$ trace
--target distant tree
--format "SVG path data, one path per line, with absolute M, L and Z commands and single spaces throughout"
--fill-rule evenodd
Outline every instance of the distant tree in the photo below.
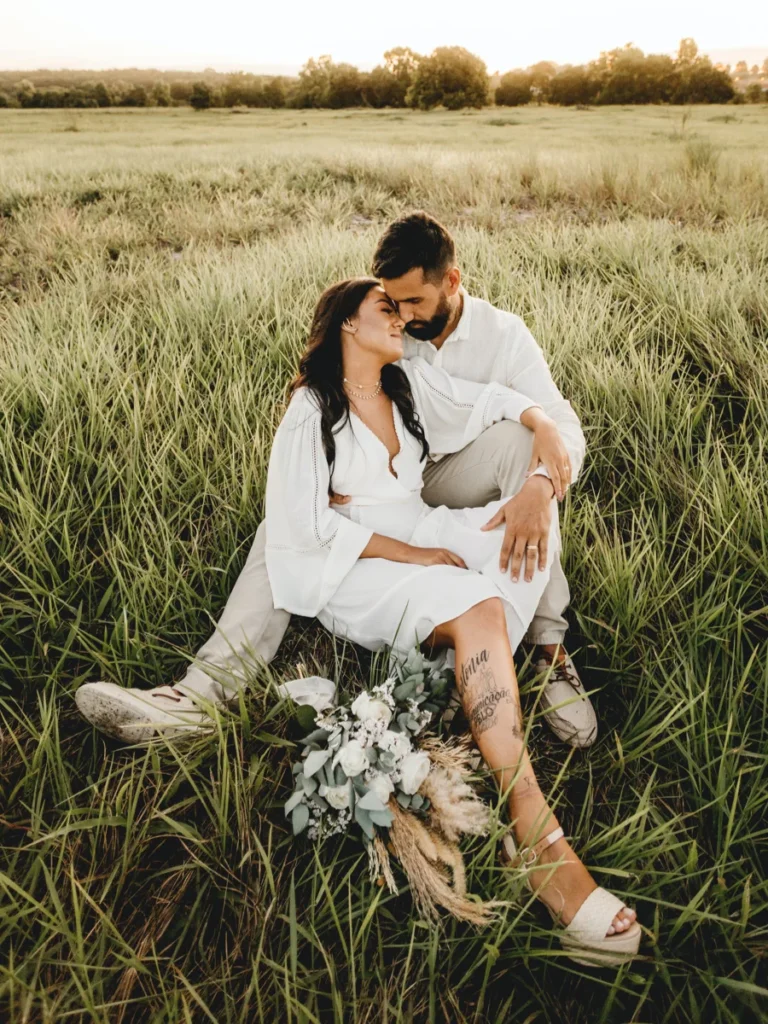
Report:
M 0 108 L 6 108 L 10 106 L 10 99 L 4 91 L 0 91 Z
M 199 111 L 209 109 L 213 101 L 213 90 L 205 81 L 198 81 L 193 84 L 189 101 L 194 110 Z
M 761 68 L 761 73 L 766 76 L 768 76 L 768 57 L 766 57 L 763 62 Z
M 161 107 L 167 107 L 171 106 L 171 97 L 170 86 L 165 82 L 156 82 L 152 89 L 150 94 L 151 102 L 155 105 Z
M 362 92 L 365 103 L 375 108 L 394 107 L 404 107 L 407 89 L 403 89 L 395 76 L 383 65 L 378 65 L 362 79 Z
M 384 53 L 384 67 L 394 78 L 398 84 L 398 91 L 402 91 L 402 101 L 401 105 L 405 105 L 405 96 L 412 83 L 419 65 L 424 58 L 421 54 L 417 53 L 408 47 L 394 47 Z
M 122 103 L 124 106 L 135 107 L 145 107 L 149 105 L 149 99 L 147 89 L 142 85 L 134 85 L 123 98 Z
M 360 71 L 353 65 L 346 63 L 335 64 L 330 62 L 327 71 L 328 77 L 326 93 L 327 106 L 334 109 L 362 105 L 362 80 Z
M 548 87 L 548 102 L 565 106 L 582 105 L 594 102 L 598 88 L 598 83 L 590 74 L 588 68 L 584 66 L 571 66 L 560 69 L 550 80 Z
M 406 97 L 419 63 L 423 58 L 408 47 L 396 47 L 384 52 L 384 64 L 376 67 L 363 80 L 362 87 L 365 101 L 376 108 L 388 107 L 403 108 L 406 104 Z
M 735 66 L 734 73 L 738 75 L 743 75 L 748 74 L 748 68 L 746 60 L 739 60 Z
M 510 106 L 524 105 L 530 103 L 532 96 L 532 78 L 529 71 L 515 70 L 508 72 L 501 77 L 500 84 L 496 89 L 494 98 L 497 105 Z
M 170 90 L 172 101 L 177 104 L 187 104 L 191 103 L 191 97 L 193 89 L 193 83 L 186 81 L 173 81 L 170 85 Z
M 677 81 L 674 61 L 666 55 L 651 55 L 646 57 L 640 49 L 627 43 L 624 47 L 603 53 L 593 69 L 595 78 L 599 83 L 596 102 L 604 104 L 646 103 L 668 101 L 675 92 Z
M 263 86 L 262 93 L 262 99 L 264 107 L 277 108 L 281 108 L 286 106 L 286 83 L 283 77 L 279 76 L 272 79 Z
M 557 66 L 553 62 L 547 61 L 542 61 L 527 68 L 531 78 L 532 94 L 539 104 L 547 99 L 549 83 L 557 70 Z
M 319 108 L 328 106 L 328 93 L 330 74 L 329 70 L 332 63 L 331 55 L 323 55 L 316 59 L 310 58 L 299 72 L 298 83 L 292 97 L 292 105 L 299 107 Z
M 759 82 L 755 82 L 748 85 L 745 91 L 745 99 L 750 103 L 760 103 L 766 98 L 766 94 Z
M 692 38 L 687 37 L 680 40 L 675 63 L 679 66 L 692 64 L 697 60 L 698 54 L 698 46 Z
M 91 90 L 92 95 L 98 107 L 106 108 L 111 106 L 113 102 L 113 97 L 111 92 L 107 86 L 102 80 L 93 84 Z
M 16 94 L 19 104 L 25 108 L 37 106 L 36 99 L 37 91 L 33 83 L 26 78 L 17 84 L 16 89 Z
M 488 102 L 488 75 L 485 62 L 462 47 L 437 47 L 430 56 L 419 62 L 406 98 L 408 105 L 424 109 L 428 109 L 440 105 L 452 110 L 468 107 L 480 108 Z
M 234 106 L 243 105 L 253 107 L 265 105 L 261 80 L 255 75 L 242 72 L 237 72 L 228 76 L 222 89 L 222 96 L 221 101 L 224 106 Z
M 673 103 L 723 103 L 734 99 L 735 90 L 731 77 L 724 69 L 714 67 L 708 56 L 691 56 L 686 52 L 682 60 L 680 56 L 683 51 L 683 43 L 693 44 L 693 40 L 682 40 L 680 47 L 678 59 L 675 63 L 677 77 L 676 88 L 672 97 Z

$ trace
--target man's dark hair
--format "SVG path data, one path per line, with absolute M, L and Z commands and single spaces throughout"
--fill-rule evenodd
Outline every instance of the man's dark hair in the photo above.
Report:
M 372 270 L 375 277 L 386 279 L 398 278 L 415 268 L 421 268 L 425 277 L 433 281 L 439 280 L 455 260 L 455 246 L 452 236 L 443 225 L 423 211 L 415 211 L 399 218 L 390 224 L 380 239 L 373 257 Z

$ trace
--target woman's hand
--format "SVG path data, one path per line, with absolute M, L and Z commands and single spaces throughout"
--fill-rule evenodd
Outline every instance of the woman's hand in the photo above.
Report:
M 419 547 L 408 545 L 410 549 L 407 561 L 412 564 L 416 564 L 425 566 L 440 565 L 454 565 L 466 569 L 467 565 L 461 557 L 444 548 L 437 548 Z
M 563 501 L 565 491 L 571 480 L 571 465 L 569 456 L 561 437 L 557 426 L 553 420 L 547 418 L 537 424 L 534 430 L 534 436 L 531 459 L 526 476 L 530 476 L 541 462 L 548 472 L 558 500 Z

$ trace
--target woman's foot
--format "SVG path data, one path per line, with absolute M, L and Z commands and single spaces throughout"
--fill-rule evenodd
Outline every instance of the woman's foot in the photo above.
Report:
M 540 852 L 535 867 L 528 868 L 528 877 L 531 887 L 565 927 L 569 924 L 584 901 L 598 885 L 594 880 L 563 837 Z M 614 918 L 606 933 L 606 937 L 627 931 L 636 920 L 636 911 L 624 907 Z M 562 859 L 563 863 L 555 869 L 549 865 Z

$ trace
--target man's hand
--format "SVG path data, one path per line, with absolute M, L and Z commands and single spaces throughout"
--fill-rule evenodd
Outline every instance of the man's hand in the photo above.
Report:
M 537 467 L 539 463 L 543 464 L 548 472 L 558 500 L 563 501 L 566 489 L 571 481 L 571 466 L 570 459 L 555 422 L 550 420 L 537 425 L 534 430 L 531 461 L 528 467 L 528 473 L 532 473 Z
M 505 533 L 500 552 L 500 570 L 506 572 L 511 557 L 511 576 L 513 581 L 517 582 L 521 565 L 525 565 L 525 580 L 531 582 L 536 566 L 542 571 L 546 568 L 551 517 L 550 505 L 554 488 L 553 483 L 545 477 L 536 476 L 529 479 L 518 494 L 503 505 L 499 510 L 481 529 L 487 531 L 505 523 Z
M 349 501 L 351 496 L 347 495 L 340 495 L 333 492 L 329 498 L 329 503 L 334 504 L 345 504 Z

